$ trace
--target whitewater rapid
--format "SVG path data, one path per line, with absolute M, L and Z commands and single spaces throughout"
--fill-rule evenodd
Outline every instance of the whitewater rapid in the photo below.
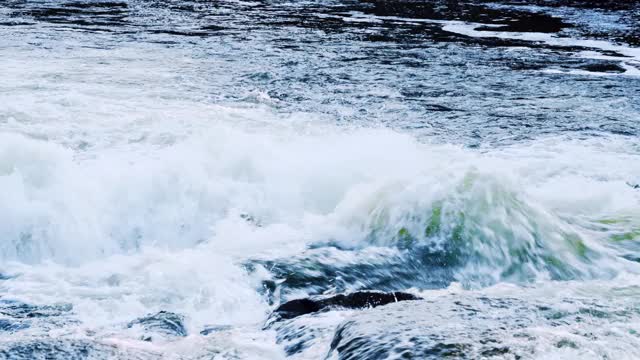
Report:
M 297 255 L 311 245 L 336 243 L 346 249 L 394 247 L 403 228 L 418 235 L 436 203 L 451 211 L 465 213 L 470 236 L 452 246 L 471 247 L 471 258 L 451 279 L 473 287 L 507 280 L 523 284 L 531 281 L 609 279 L 638 273 L 638 265 L 623 258 L 611 236 L 638 231 L 638 191 L 630 185 L 640 170 L 640 150 L 635 143 L 619 137 L 587 139 L 548 138 L 499 149 L 480 151 L 420 142 L 409 135 L 383 129 L 350 129 L 310 125 L 242 125 L 221 120 L 199 134 L 152 151 L 121 149 L 80 157 L 61 144 L 4 132 L 0 147 L 0 177 L 3 219 L 0 225 L 3 280 L 0 289 L 16 300 L 39 304 L 70 303 L 81 327 L 72 323 L 67 331 L 74 335 L 88 328 L 108 339 L 123 337 L 112 328 L 151 311 L 168 310 L 187 315 L 187 327 L 192 334 L 209 325 L 247 326 L 257 333 L 271 307 L 259 291 L 261 282 L 271 278 L 267 269 L 246 273 L 243 263 L 255 258 L 284 258 Z M 415 237 L 437 250 L 447 246 L 452 229 L 445 228 L 428 238 Z M 544 258 L 552 253 L 563 266 L 549 269 Z M 567 234 L 578 237 L 581 245 L 567 244 Z M 348 258 L 337 256 L 328 260 L 338 266 Z M 391 254 L 380 253 L 370 261 L 383 261 Z M 514 259 L 513 251 L 523 252 L 524 258 Z M 443 224 L 456 221 L 453 215 L 442 220 Z
M 638 140 L 638 49 L 609 40 L 575 38 L 548 33 L 477 30 L 481 22 L 410 17 L 414 13 L 372 15 L 367 5 L 327 1 L 327 9 L 307 3 L 274 4 L 222 1 L 219 7 L 174 0 L 162 6 L 146 1 L 60 3 L 44 1 L 0 7 L 0 359 L 56 358 L 195 359 L 339 359 L 334 338 L 337 328 L 349 336 L 382 336 L 370 349 L 385 352 L 432 333 L 467 349 L 494 341 L 477 334 L 491 333 L 513 352 L 496 355 L 526 354 L 529 358 L 638 358 L 640 293 L 640 144 Z M 269 315 L 281 304 L 293 299 L 363 291 L 406 291 L 425 300 L 409 305 L 397 304 L 373 310 L 333 309 L 268 326 Z M 385 338 L 380 323 L 394 329 L 406 329 L 407 339 Z M 625 72 L 584 71 L 593 64 L 620 65 Z

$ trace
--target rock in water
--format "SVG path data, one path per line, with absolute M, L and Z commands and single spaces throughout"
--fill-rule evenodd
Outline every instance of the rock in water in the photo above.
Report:
M 86 339 L 55 339 L 47 337 L 43 337 L 38 339 L 22 339 L 15 341 L 3 342 L 0 346 L 0 359 L 15 360 L 49 359 L 92 360 L 117 359 L 125 359 L 129 360 L 138 359 L 155 359 L 159 358 L 159 354 L 139 349 L 124 349 L 115 345 L 103 343 Z
M 352 360 L 365 359 L 370 360 L 395 358 L 410 359 L 438 359 L 445 358 L 468 359 L 493 358 L 545 358 L 550 349 L 562 349 L 569 358 L 581 358 L 580 354 L 606 354 L 613 343 L 631 352 L 633 348 L 618 339 L 636 311 L 633 304 L 605 304 L 582 298 L 563 298 L 555 301 L 456 294 L 430 299 L 390 305 L 379 308 L 357 312 L 343 321 L 336 330 L 327 359 Z M 615 332 L 610 329 L 619 325 L 621 330 Z
M 367 308 L 371 308 L 395 302 L 410 300 L 419 300 L 420 298 L 410 293 L 398 292 L 390 292 L 390 293 L 371 291 L 360 291 L 348 294 L 341 294 L 329 297 L 314 297 L 292 300 L 281 305 L 272 314 L 270 324 L 274 321 L 290 319 L 303 315 L 328 310 L 334 308 L 346 308 L 350 309 Z
M 184 325 L 184 317 L 178 314 L 166 311 L 160 311 L 160 312 L 137 319 L 129 323 L 127 327 L 131 328 L 137 326 L 144 328 L 145 334 L 143 340 L 149 341 L 153 340 L 152 335 L 155 334 L 163 336 L 177 336 L 182 337 L 187 336 L 187 331 Z
M 276 331 L 277 335 L 277 342 L 284 348 L 287 355 L 291 356 L 295 354 L 305 357 L 310 357 L 305 351 L 310 351 L 315 353 L 326 352 L 326 348 L 319 350 L 317 349 L 329 344 L 338 325 L 347 317 L 355 311 L 365 310 L 387 304 L 408 300 L 419 300 L 420 298 L 412 294 L 400 292 L 359 291 L 354 293 L 320 297 L 313 297 L 293 300 L 283 304 L 275 310 L 269 319 L 266 326 Z M 315 347 L 317 350 L 308 350 Z
M 580 67 L 587 71 L 593 72 L 610 73 L 623 73 L 627 70 L 618 63 L 605 62 L 601 63 L 595 63 L 587 64 Z
M 233 326 L 229 325 L 209 325 L 211 326 L 206 326 L 200 333 L 201 335 L 205 335 L 205 336 L 210 334 L 219 332 L 231 330 Z
M 72 308 L 72 304 L 35 305 L 13 300 L 0 299 L 0 332 L 12 333 L 26 329 L 34 326 L 38 328 L 58 328 L 64 324 L 74 321 L 70 317 Z

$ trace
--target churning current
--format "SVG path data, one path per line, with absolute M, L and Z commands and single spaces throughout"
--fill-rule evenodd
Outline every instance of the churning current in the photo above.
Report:
M 539 0 L 535 1 L 299 0 L 5 0 L 0 3 L 0 359 L 364 359 L 640 359 L 640 2 Z

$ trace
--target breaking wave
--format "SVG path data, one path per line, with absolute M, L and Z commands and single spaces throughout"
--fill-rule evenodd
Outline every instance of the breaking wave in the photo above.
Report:
M 0 256 L 3 260 L 36 263 L 46 261 L 77 265 L 93 259 L 155 247 L 178 250 L 205 244 L 219 255 L 261 256 L 266 253 L 283 258 L 310 247 L 334 246 L 340 249 L 388 248 L 420 254 L 420 261 L 436 266 L 456 268 L 455 279 L 474 286 L 503 280 L 512 281 L 606 277 L 635 267 L 621 244 L 633 243 L 639 227 L 637 208 L 638 192 L 633 185 L 640 170 L 640 151 L 622 136 L 577 141 L 555 138 L 494 150 L 471 150 L 454 146 L 421 143 L 411 136 L 385 129 L 338 129 L 316 126 L 233 127 L 221 121 L 199 135 L 161 147 L 152 152 L 110 151 L 81 157 L 60 145 L 19 135 L 3 134 L 0 143 L 0 211 L 5 215 L 0 222 L 2 241 Z

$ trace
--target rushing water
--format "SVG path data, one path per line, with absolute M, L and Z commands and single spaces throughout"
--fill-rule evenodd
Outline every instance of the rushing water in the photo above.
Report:
M 267 359 L 498 358 L 635 359 L 640 357 L 640 46 L 640 4 L 632 2 L 510 1 L 303 1 L 3 0 L 0 5 L 0 359 Z M 269 315 L 281 302 L 309 296 L 348 293 L 361 290 L 408 291 L 426 300 L 367 309 L 334 309 L 269 325 Z

